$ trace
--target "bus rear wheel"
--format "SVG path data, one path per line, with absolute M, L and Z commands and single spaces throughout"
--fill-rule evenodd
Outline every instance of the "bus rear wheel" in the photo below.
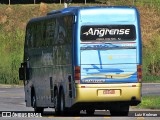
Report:
M 112 116 L 128 116 L 129 110 L 129 105 L 122 105 L 124 106 L 119 106 L 116 108 L 110 110 L 111 117 Z
M 44 108 L 42 107 L 37 107 L 36 100 L 36 96 L 37 95 L 33 94 L 32 99 L 32 106 L 34 109 L 35 114 L 36 113 L 40 113 L 43 114 Z
M 54 94 L 54 98 L 55 102 L 54 101 L 55 107 L 55 113 L 56 115 L 60 115 L 60 106 L 59 97 L 57 89 Z
M 86 109 L 87 116 L 88 115 L 94 115 L 95 109 Z
M 60 95 L 60 113 L 61 115 L 65 115 L 67 111 L 66 112 L 65 102 L 65 98 L 63 90 L 61 90 Z

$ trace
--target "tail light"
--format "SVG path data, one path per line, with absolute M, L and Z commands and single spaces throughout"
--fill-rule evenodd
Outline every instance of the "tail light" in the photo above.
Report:
M 142 82 L 142 66 L 141 65 L 137 65 L 137 74 L 138 82 Z
M 74 71 L 74 77 L 75 83 L 78 83 L 76 84 L 80 83 L 80 66 L 75 66 Z

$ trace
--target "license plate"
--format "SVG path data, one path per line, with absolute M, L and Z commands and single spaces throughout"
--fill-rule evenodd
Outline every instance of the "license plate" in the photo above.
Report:
M 115 90 L 103 90 L 103 94 L 115 94 Z
M 120 96 L 120 90 L 116 89 L 118 90 L 113 89 L 115 90 L 110 89 L 106 89 L 104 90 L 98 90 L 98 96 L 105 97 L 111 97 L 116 96 Z

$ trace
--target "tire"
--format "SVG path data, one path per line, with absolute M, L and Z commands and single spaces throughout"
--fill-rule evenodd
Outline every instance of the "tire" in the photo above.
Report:
M 63 90 L 61 90 L 60 95 L 60 115 L 66 115 L 66 111 L 67 112 L 66 110 L 65 103 L 65 98 Z
M 74 110 L 74 111 L 71 109 L 65 107 L 65 97 L 64 92 L 62 89 L 59 95 L 60 107 L 59 105 L 60 109 L 60 115 L 63 116 L 61 115 L 66 116 L 78 116 L 80 114 L 80 110 Z
M 73 116 L 79 116 L 80 114 L 80 110 L 73 110 L 75 111 L 71 110 L 70 114 Z
M 55 113 L 56 115 L 60 115 L 60 106 L 59 97 L 57 89 L 54 94 L 54 98 L 55 102 L 54 101 L 55 107 Z
M 126 106 L 121 106 L 116 109 L 116 108 L 110 110 L 111 117 L 112 116 L 128 116 L 129 110 L 129 105 L 124 105 Z
M 86 111 L 87 115 L 94 115 L 95 109 L 87 109 Z
M 44 108 L 42 107 L 37 107 L 36 98 L 35 92 L 32 96 L 32 106 L 34 109 L 35 114 L 36 113 L 40 113 L 43 114 Z

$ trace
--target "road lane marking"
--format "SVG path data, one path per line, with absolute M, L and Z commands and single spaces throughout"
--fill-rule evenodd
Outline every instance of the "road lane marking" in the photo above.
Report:
M 0 91 L 0 93 L 3 93 L 8 91 Z
M 54 116 L 49 116 L 46 118 L 54 118 Z
M 106 119 L 110 118 L 112 117 L 107 116 L 103 117 Z
M 137 117 L 137 119 L 135 120 L 144 120 L 146 118 L 142 117 Z
M 9 97 L 12 98 L 24 98 L 22 97 Z
M 80 117 L 74 117 L 74 119 L 80 119 Z

